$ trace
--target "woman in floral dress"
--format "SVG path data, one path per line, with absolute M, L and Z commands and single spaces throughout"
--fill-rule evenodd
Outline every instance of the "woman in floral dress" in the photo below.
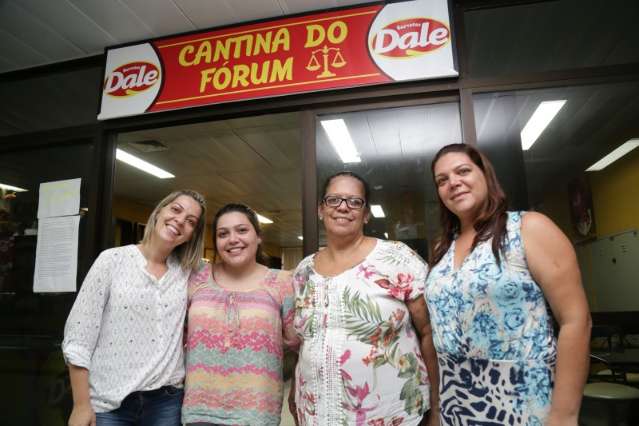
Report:
M 429 377 L 437 377 L 435 356 L 423 294 L 427 268 L 424 262 L 404 244 L 364 236 L 363 228 L 369 217 L 367 184 L 358 176 L 349 172 L 342 172 L 327 179 L 318 213 L 326 229 L 327 247 L 303 260 L 296 269 L 293 280 L 296 297 L 295 327 L 302 340 L 293 395 L 289 402 L 301 425 L 371 425 L 378 426 L 419 425 L 431 405 L 429 387 L 437 393 L 437 384 L 429 384 Z
M 443 147 L 433 159 L 432 170 L 440 201 L 443 235 L 433 251 L 425 295 L 432 320 L 433 338 L 439 362 L 441 423 L 447 425 L 576 425 L 583 388 L 587 373 L 590 318 L 574 250 L 570 242 L 551 220 L 538 213 L 507 212 L 506 198 L 487 159 L 474 148 L 462 143 Z M 546 307 L 547 301 L 559 326 L 558 341 L 554 336 L 551 316 Z

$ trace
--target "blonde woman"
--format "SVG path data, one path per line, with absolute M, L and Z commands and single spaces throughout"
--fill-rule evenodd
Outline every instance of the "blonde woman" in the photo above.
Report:
M 149 217 L 142 243 L 109 249 L 101 253 L 86 276 L 66 323 L 62 350 L 69 369 L 74 403 L 68 426 L 107 426 L 116 425 L 180 426 L 180 412 L 183 396 L 184 365 L 183 332 L 187 300 L 187 282 L 190 272 L 202 259 L 205 218 L 205 199 L 198 192 L 182 190 L 170 194 L 157 205 Z

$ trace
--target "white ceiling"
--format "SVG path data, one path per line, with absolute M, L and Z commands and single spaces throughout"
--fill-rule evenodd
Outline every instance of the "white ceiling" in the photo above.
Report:
M 0 73 L 12 71 L 90 56 L 103 53 L 105 47 L 135 41 L 241 22 L 363 3 L 367 0 L 0 0 Z
M 174 174 L 174 179 L 158 179 L 120 162 L 116 162 L 115 197 L 151 206 L 168 193 L 181 188 L 193 188 L 206 195 L 210 222 L 215 211 L 230 201 L 247 203 L 259 213 L 273 220 L 273 224 L 263 226 L 265 242 L 281 247 L 302 246 L 298 236 L 302 234 L 302 139 L 299 113 L 282 113 L 136 131 L 118 135 L 118 147 Z M 345 169 L 357 172 L 368 180 L 372 190 L 371 201 L 382 205 L 387 215 L 386 219 L 372 220 L 369 232 L 380 237 L 401 214 L 400 210 L 409 205 L 415 204 L 415 210 L 423 213 L 424 204 L 436 209 L 435 191 L 427 168 L 435 152 L 444 144 L 461 141 L 459 109 L 455 102 L 432 105 L 354 112 L 322 117 L 344 119 L 363 162 L 355 164 L 342 164 L 319 124 L 317 132 L 317 158 L 320 183 L 326 176 Z M 135 142 L 150 140 L 159 142 L 168 149 L 154 152 L 143 152 Z M 427 232 L 434 235 L 435 221 L 430 221 Z
M 118 135 L 118 147 L 174 174 L 175 179 L 158 179 L 120 162 L 116 163 L 114 196 L 151 206 L 168 193 L 183 188 L 192 188 L 204 194 L 207 200 L 210 223 L 215 212 L 226 203 L 246 203 L 259 213 L 273 220 L 273 224 L 263 226 L 265 242 L 281 247 L 292 247 L 301 246 L 301 241 L 297 237 L 302 234 L 301 180 L 302 176 L 301 157 L 302 144 L 298 113 L 275 114 L 137 131 Z M 152 139 L 166 146 L 166 150 L 154 152 L 141 152 L 133 143 Z

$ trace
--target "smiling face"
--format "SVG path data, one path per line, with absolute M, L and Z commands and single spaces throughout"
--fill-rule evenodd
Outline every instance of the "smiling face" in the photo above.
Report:
M 158 213 L 155 224 L 154 235 L 157 239 L 169 245 L 174 248 L 191 239 L 199 221 L 202 210 L 199 203 L 191 197 L 187 195 L 180 195 L 161 209 Z
M 483 172 L 465 152 L 450 152 L 440 157 L 434 167 L 434 175 L 439 197 L 444 205 L 462 221 L 467 220 L 473 221 L 486 203 L 488 192 L 486 179 Z
M 256 262 L 256 254 L 261 240 L 254 227 L 248 218 L 243 212 L 231 211 L 220 216 L 217 222 L 216 233 L 216 251 L 223 263 L 229 266 L 236 267 L 241 267 L 250 265 Z
M 361 209 L 354 209 L 349 207 L 346 201 L 341 201 L 339 205 L 334 207 L 327 206 L 323 201 L 318 208 L 318 213 L 323 219 L 324 225 L 328 236 L 345 236 L 359 233 L 363 235 L 363 229 L 364 225 L 368 220 L 369 212 L 366 204 Z M 366 203 L 365 195 L 365 191 L 362 182 L 351 176 L 337 176 L 332 179 L 326 189 L 324 199 L 327 197 L 337 197 L 346 199 L 355 198 L 363 199 Z

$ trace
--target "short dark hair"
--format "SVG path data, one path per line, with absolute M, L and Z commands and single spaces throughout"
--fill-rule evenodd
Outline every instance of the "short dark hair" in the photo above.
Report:
M 237 212 L 245 215 L 253 227 L 257 235 L 261 237 L 262 235 L 261 230 L 256 212 L 247 205 L 239 203 L 228 203 L 218 210 L 215 215 L 212 223 L 213 241 L 215 249 L 214 260 L 217 260 L 218 249 L 216 241 L 217 237 L 217 227 L 220 217 L 228 213 Z M 259 244 L 256 255 L 256 262 L 262 262 L 263 258 L 261 247 Z
M 431 164 L 431 175 L 435 182 L 435 165 L 440 158 L 449 153 L 462 153 L 467 155 L 470 159 L 482 172 L 485 178 L 487 186 L 487 198 L 475 222 L 474 227 L 477 232 L 472 245 L 471 250 L 480 242 L 493 238 L 492 245 L 492 250 L 498 264 L 500 260 L 499 252 L 502 251 L 506 233 L 507 209 L 507 198 L 497 178 L 494 168 L 486 156 L 470 144 L 456 143 L 444 146 L 436 154 Z M 440 214 L 440 224 L 442 228 L 442 235 L 432 251 L 432 255 L 430 259 L 431 266 L 437 264 L 448 250 L 456 234 L 460 228 L 460 219 L 446 207 L 438 195 Z
M 342 171 L 333 174 L 326 179 L 322 189 L 320 202 L 322 202 L 326 194 L 327 190 L 331 183 L 333 179 L 344 176 L 347 177 L 351 177 L 359 181 L 362 185 L 364 190 L 364 194 L 365 204 L 368 207 L 369 204 L 370 190 L 369 184 L 359 175 L 354 172 L 350 171 Z

